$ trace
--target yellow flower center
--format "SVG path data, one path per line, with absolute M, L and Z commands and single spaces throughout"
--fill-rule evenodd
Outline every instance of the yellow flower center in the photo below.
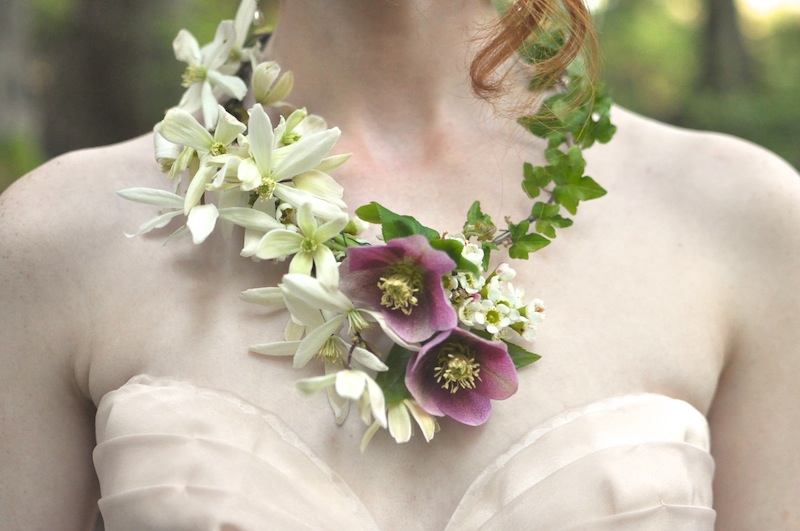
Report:
M 199 65 L 188 65 L 182 77 L 182 87 L 187 88 L 194 84 L 205 80 L 207 76 L 207 68 Z
M 318 357 L 328 362 L 333 363 L 342 358 L 343 353 L 338 342 L 336 341 L 334 337 L 329 337 L 318 352 Z
M 300 245 L 301 251 L 307 253 L 313 253 L 317 249 L 318 243 L 314 239 L 310 238 L 304 238 Z
M 351 334 L 355 334 L 360 332 L 370 327 L 370 325 L 361 314 L 358 310 L 354 309 L 347 312 L 347 318 Z
M 437 365 L 434 369 L 434 374 L 437 383 L 441 383 L 443 388 L 454 394 L 460 389 L 474 389 L 476 380 L 480 381 L 480 364 L 475 361 L 474 351 L 467 346 L 459 343 L 451 342 L 439 347 L 439 354 L 437 360 Z
M 410 259 L 405 259 L 401 262 L 391 266 L 385 271 L 386 276 L 380 277 L 377 287 L 383 292 L 380 304 L 394 310 L 401 310 L 405 315 L 410 315 L 414 306 L 418 305 L 418 300 L 415 294 L 419 292 L 422 287 L 422 276 L 415 264 Z
M 263 176 L 262 179 L 261 184 L 256 190 L 260 198 L 265 199 L 269 199 L 272 197 L 277 184 L 275 180 L 269 176 Z
M 226 146 L 222 142 L 214 142 L 209 150 L 212 156 L 216 156 L 226 154 L 228 151 Z

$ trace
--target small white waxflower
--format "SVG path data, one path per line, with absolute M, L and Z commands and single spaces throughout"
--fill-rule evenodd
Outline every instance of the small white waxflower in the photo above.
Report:
M 210 130 L 217 120 L 218 108 L 218 100 L 215 93 L 240 100 L 244 97 L 247 91 L 247 86 L 241 78 L 220 71 L 227 61 L 236 42 L 236 32 L 233 21 L 228 20 L 220 23 L 213 41 L 201 49 L 195 37 L 189 31 L 181 30 L 173 42 L 173 47 L 176 58 L 188 64 L 183 76 L 183 86 L 187 89 L 180 101 L 178 106 L 188 112 L 193 113 L 201 110 L 205 127 Z

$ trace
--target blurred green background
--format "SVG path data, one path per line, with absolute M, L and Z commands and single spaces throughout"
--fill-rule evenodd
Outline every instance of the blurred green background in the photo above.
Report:
M 183 66 L 173 58 L 171 42 L 180 27 L 189 28 L 203 44 L 211 40 L 218 20 L 233 17 L 238 0 L 8 0 L 0 21 L 0 190 L 43 161 L 66 151 L 120 141 L 150 130 L 166 108 L 179 101 Z M 617 102 L 640 113 L 682 126 L 728 132 L 766 146 L 800 168 L 800 0 L 592 0 L 601 35 L 606 78 Z

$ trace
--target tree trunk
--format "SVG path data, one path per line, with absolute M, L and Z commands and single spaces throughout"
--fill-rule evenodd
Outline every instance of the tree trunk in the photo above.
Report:
M 30 74 L 32 70 L 31 37 L 31 14 L 28 0 L 7 0 L 0 17 L 0 70 L 3 74 L 0 78 L 0 139 L 23 135 L 32 137 L 38 131 L 37 115 L 32 95 L 34 91 Z
M 702 51 L 703 67 L 699 80 L 699 88 L 704 91 L 731 92 L 745 90 L 752 86 L 754 80 L 753 65 L 745 38 L 741 31 L 735 0 L 707 0 L 707 14 Z

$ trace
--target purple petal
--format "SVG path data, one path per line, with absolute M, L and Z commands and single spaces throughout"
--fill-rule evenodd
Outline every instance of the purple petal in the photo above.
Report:
M 407 368 L 405 381 L 407 388 L 423 409 L 434 415 L 447 415 L 464 424 L 477 425 L 484 423 L 491 413 L 490 399 L 506 399 L 516 392 L 518 384 L 516 370 L 504 344 L 483 339 L 469 332 L 456 328 L 439 334 L 423 346 L 421 350 L 410 359 Z M 441 382 L 436 382 L 435 373 L 440 346 L 455 342 L 468 346 L 474 353 L 476 362 L 480 363 L 480 380 L 476 380 L 474 389 L 459 388 L 455 393 L 442 387 Z

